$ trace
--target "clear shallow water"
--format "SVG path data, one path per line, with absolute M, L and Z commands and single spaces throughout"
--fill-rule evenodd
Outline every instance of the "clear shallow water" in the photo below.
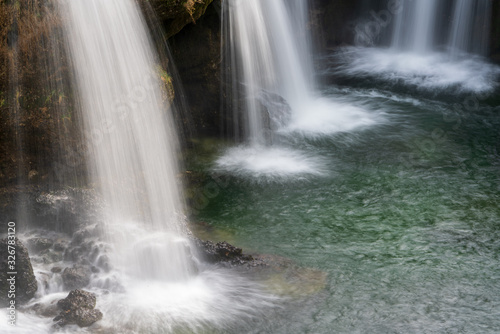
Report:
M 474 108 L 465 108 L 466 102 L 463 97 L 446 101 L 427 99 L 380 90 L 331 87 L 325 94 L 331 96 L 342 95 L 381 120 L 371 126 L 323 136 L 288 137 L 284 143 L 323 160 L 324 174 L 302 178 L 294 176 L 268 183 L 250 182 L 247 175 L 234 171 L 230 182 L 199 214 L 198 218 L 231 236 L 231 240 L 248 251 L 277 254 L 290 258 L 302 266 L 318 268 L 328 274 L 326 289 L 305 301 L 302 307 L 286 307 L 280 315 L 274 318 L 272 327 L 257 325 L 253 333 L 500 333 L 500 206 L 499 107 L 478 98 Z

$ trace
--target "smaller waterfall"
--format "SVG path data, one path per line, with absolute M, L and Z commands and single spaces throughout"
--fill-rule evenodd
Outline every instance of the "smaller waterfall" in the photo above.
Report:
M 227 18 L 227 38 L 230 50 L 231 67 L 234 71 L 231 80 L 233 98 L 236 100 L 240 98 L 244 99 L 245 119 L 245 136 L 252 144 L 264 144 L 267 112 L 272 112 L 264 105 L 268 104 L 267 97 L 275 95 L 274 102 L 281 97 L 293 109 L 297 110 L 300 104 L 310 96 L 313 85 L 311 61 L 309 61 L 307 39 L 303 35 L 307 30 L 306 25 L 307 2 L 300 0 L 284 1 L 248 0 L 225 1 L 224 6 Z M 296 39 L 292 31 L 297 31 L 299 35 Z M 240 103 L 235 100 L 234 105 Z
M 224 5 L 223 36 L 228 53 L 225 58 L 229 60 L 230 74 L 227 78 L 233 103 L 229 107 L 233 114 L 235 133 L 241 128 L 245 133 L 238 140 L 242 139 L 247 146 L 230 149 L 217 162 L 218 169 L 258 178 L 262 176 L 276 178 L 300 174 L 317 175 L 322 174 L 322 160 L 286 146 L 286 142 L 295 135 L 306 136 L 329 135 L 336 132 L 349 131 L 356 127 L 372 124 L 373 120 L 363 110 L 348 103 L 341 103 L 322 96 L 315 82 L 308 27 L 308 0 L 225 0 Z
M 488 40 L 491 16 L 491 0 L 454 0 L 451 7 L 444 7 L 442 2 L 431 0 L 403 0 L 400 13 L 397 13 L 394 21 L 390 45 L 393 49 L 421 53 L 430 52 L 444 46 L 448 47 L 450 55 L 457 56 L 461 51 L 485 56 L 488 50 Z M 448 37 L 444 42 L 438 37 L 448 30 Z M 452 18 L 448 24 L 442 24 L 450 19 L 447 18 Z
M 456 0 L 453 15 L 452 25 L 448 42 L 450 53 L 454 56 L 461 52 L 471 53 L 486 56 L 488 51 L 489 36 L 491 15 L 491 1 L 487 0 Z
M 396 18 L 393 31 L 391 47 L 398 49 L 410 50 L 414 52 L 426 52 L 430 51 L 433 45 L 433 35 L 435 31 L 434 27 L 437 8 L 437 4 L 435 0 L 419 0 L 417 1 L 406 1 L 402 3 L 402 11 Z
M 410 87 L 412 91 L 418 90 L 435 93 L 453 94 L 470 92 L 483 93 L 493 92 L 498 85 L 499 67 L 488 63 L 485 58 L 488 53 L 492 0 L 449 0 L 445 1 L 425 0 L 400 0 L 398 9 L 391 12 L 389 29 L 390 37 L 388 42 L 389 48 L 345 47 L 341 52 L 334 56 L 336 73 L 342 76 L 355 77 L 367 77 L 394 85 L 401 85 Z M 368 35 L 372 24 L 380 24 L 372 19 L 355 28 L 358 34 L 355 40 L 361 43 L 376 40 L 378 36 Z M 378 30 L 372 30 L 375 34 L 382 33 L 382 27 Z

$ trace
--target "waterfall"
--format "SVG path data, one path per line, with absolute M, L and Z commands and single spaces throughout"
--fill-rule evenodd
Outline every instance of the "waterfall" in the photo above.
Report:
M 455 56 L 460 52 L 467 52 L 487 56 L 488 48 L 491 14 L 491 1 L 487 0 L 456 0 L 453 15 L 452 26 L 448 43 L 451 54 Z
M 438 3 L 434 0 L 420 0 L 416 1 L 406 1 L 402 3 L 402 11 L 397 17 L 394 27 L 391 45 L 393 48 L 410 50 L 416 52 L 425 52 L 430 50 L 433 44 L 434 25 Z
M 61 2 L 60 9 L 63 18 L 68 48 L 70 53 L 89 152 L 89 168 L 91 172 L 91 179 L 99 189 L 108 208 L 103 236 L 110 241 L 114 248 L 113 257 L 115 266 L 137 279 L 184 280 L 189 276 L 190 267 L 187 258 L 185 241 L 181 238 L 184 233 L 183 206 L 176 179 L 177 169 L 177 160 L 175 152 L 177 146 L 176 129 L 163 101 L 159 69 L 155 67 L 155 56 L 144 20 L 134 0 L 73 0 Z
M 393 49 L 422 53 L 429 52 L 443 46 L 448 47 L 450 56 L 457 56 L 461 51 L 485 56 L 488 50 L 488 40 L 491 16 L 491 0 L 454 0 L 451 6 L 441 9 L 443 2 L 432 0 L 403 0 L 400 13 L 396 14 L 393 26 L 392 35 L 390 44 Z M 444 33 L 440 30 L 447 30 L 449 35 L 446 41 L 441 41 L 438 37 Z
M 307 1 L 299 0 L 285 1 L 281 0 L 277 1 L 258 0 L 252 1 L 242 0 L 224 1 L 224 8 L 228 26 L 225 38 L 230 50 L 231 68 L 233 72 L 231 79 L 232 95 L 235 100 L 244 98 L 245 138 L 253 144 L 262 144 L 265 136 L 266 109 L 272 115 L 268 104 L 288 104 L 292 111 L 299 109 L 302 102 L 308 99 L 314 86 L 312 64 L 310 57 L 307 33 Z
M 294 137 L 305 136 L 317 137 L 339 132 L 351 131 L 355 128 L 373 124 L 374 120 L 365 110 L 341 99 L 333 100 L 324 96 L 316 85 L 308 27 L 308 0 L 226 0 L 224 4 L 223 27 L 223 38 L 227 53 L 224 58 L 230 61 L 226 66 L 231 72 L 226 78 L 232 100 L 228 109 L 233 112 L 232 117 L 236 140 L 243 139 L 244 145 L 229 149 L 216 162 L 217 171 L 233 173 L 256 180 L 264 179 L 279 180 L 290 177 L 297 179 L 297 175 L 319 176 L 323 174 L 325 168 L 322 159 L 310 156 L 307 152 L 298 151 Z M 243 136 L 238 136 L 240 127 L 244 132 Z
M 382 43 L 390 48 L 358 47 L 343 48 L 334 58 L 337 74 L 349 77 L 364 77 L 383 82 L 391 86 L 406 87 L 410 92 L 420 91 L 426 94 L 437 94 L 492 93 L 498 86 L 499 67 L 489 63 L 487 59 L 490 28 L 492 0 L 449 0 L 445 1 L 425 0 L 400 0 L 391 11 L 383 10 L 377 14 L 373 11 L 370 20 L 356 25 L 356 41 L 361 42 L 378 40 L 379 34 L 391 37 Z M 387 25 L 389 30 L 385 34 L 383 30 Z

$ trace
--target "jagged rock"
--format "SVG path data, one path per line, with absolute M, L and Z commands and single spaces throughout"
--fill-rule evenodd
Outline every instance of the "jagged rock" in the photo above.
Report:
M 60 326 L 75 324 L 81 327 L 87 327 L 102 319 L 103 315 L 101 311 L 95 308 L 96 304 L 96 298 L 95 294 L 85 291 L 76 289 L 70 292 L 66 298 L 58 301 L 57 305 L 61 311 L 53 320 Z
M 220 52 L 222 39 L 220 25 L 221 19 L 221 0 L 214 0 L 207 9 L 204 15 L 197 19 L 196 24 L 190 24 L 186 26 L 177 34 L 168 39 L 172 46 L 171 50 L 174 62 L 179 73 L 179 78 L 188 89 L 182 92 L 189 104 L 189 114 L 179 109 L 176 118 L 179 125 L 183 124 L 185 133 L 193 132 L 202 136 L 214 137 L 224 131 L 225 127 L 221 128 L 221 124 L 232 124 L 233 113 L 223 113 L 219 115 L 220 106 L 221 86 L 226 83 L 220 81 L 223 76 L 221 69 L 222 65 Z M 224 121 L 220 122 L 222 117 Z
M 216 250 L 216 252 L 221 259 L 231 259 L 242 256 L 242 249 L 234 246 L 224 241 L 225 242 L 219 242 L 215 244 Z
M 216 263 L 222 263 L 232 265 L 249 265 L 254 266 L 263 264 L 263 262 L 259 260 L 254 259 L 251 255 L 247 255 L 243 253 L 242 249 L 234 246 L 226 242 L 222 242 L 214 243 L 210 241 L 205 241 L 198 239 L 194 239 L 194 243 L 202 254 L 205 259 L 209 262 Z
M 72 310 L 79 308 L 93 309 L 96 304 L 96 298 L 95 294 L 82 290 L 77 289 L 71 291 L 65 299 L 59 300 L 57 304 L 63 311 Z
M 90 282 L 91 275 L 92 273 L 89 267 L 85 266 L 77 265 L 72 266 L 74 267 L 69 267 L 65 268 L 62 274 L 63 284 L 66 289 L 70 290 L 82 288 L 88 285 Z
M 9 258 L 8 248 L 9 244 L 9 238 L 4 239 L 0 240 L 0 306 L 7 306 L 11 300 L 15 300 L 16 306 L 20 304 L 25 303 L 33 297 L 38 288 L 36 278 L 33 271 L 27 248 L 16 238 L 10 240 L 15 240 L 15 244 L 10 246 L 15 246 L 15 265 L 12 269 L 9 262 L 12 258 Z M 12 289 L 11 282 L 15 282 L 15 289 Z M 9 275 L 9 271 L 18 273 L 14 275 Z M 15 294 L 15 298 L 8 298 L 13 293 Z M 7 281 L 14 276 L 15 281 Z
M 41 238 L 35 237 L 37 238 L 32 238 L 27 241 L 28 248 L 32 251 L 35 252 L 40 252 L 44 251 L 48 249 L 53 246 L 53 241 L 47 238 Z

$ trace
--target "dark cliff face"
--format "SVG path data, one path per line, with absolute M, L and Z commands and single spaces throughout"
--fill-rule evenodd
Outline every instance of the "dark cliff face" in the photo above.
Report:
M 221 65 L 221 0 L 215 0 L 208 8 L 205 14 L 194 24 L 190 24 L 177 34 L 169 39 L 173 60 L 180 75 L 181 84 L 184 88 L 183 92 L 188 111 L 188 117 L 189 129 L 184 129 L 196 135 L 218 135 L 221 121 L 219 114 L 220 109 Z
M 71 84 L 61 31 L 61 23 L 54 7 L 44 1 L 13 1 L 0 3 L 0 154 L 0 187 L 16 183 L 27 184 L 66 178 L 63 173 L 74 173 L 57 165 L 68 166 L 63 162 L 62 155 L 72 155 L 74 160 L 78 158 L 74 147 L 79 136 L 77 116 L 74 111 L 74 106 L 71 96 Z
M 205 12 L 213 0 L 153 0 L 147 1 L 141 0 L 140 3 L 143 6 L 149 3 L 158 18 L 162 23 L 167 37 L 170 37 L 178 33 L 187 25 L 191 23 L 195 23 Z
M 343 0 L 339 1 L 325 0 L 312 0 L 310 4 L 311 14 L 310 13 L 311 29 L 314 43 L 319 52 L 324 52 L 346 44 L 352 44 L 354 40 L 355 22 L 358 17 L 359 8 L 362 8 L 363 0 L 351 1 L 347 1 Z

